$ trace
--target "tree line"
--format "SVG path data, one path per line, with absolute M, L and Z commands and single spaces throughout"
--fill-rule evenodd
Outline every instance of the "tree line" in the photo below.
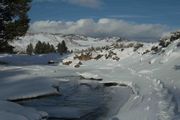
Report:
M 39 41 L 38 41 L 35 46 L 34 48 L 31 42 L 27 47 L 26 52 L 26 53 L 30 55 L 37 54 L 42 54 L 53 53 L 57 52 L 55 53 L 60 53 L 61 55 L 68 52 L 68 49 L 64 40 L 60 43 L 59 42 L 57 46 L 55 49 L 54 45 L 51 45 L 51 44 Z

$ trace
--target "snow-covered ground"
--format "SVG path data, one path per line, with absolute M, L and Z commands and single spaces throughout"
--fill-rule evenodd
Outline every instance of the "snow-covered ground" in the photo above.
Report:
M 158 46 L 158 43 L 143 43 L 144 46 L 135 51 L 133 47 L 128 47 L 123 49 L 117 48 L 111 46 L 108 50 L 104 49 L 100 51 L 91 51 L 92 55 L 92 59 L 84 61 L 78 60 L 73 58 L 80 53 L 74 53 L 62 58 L 62 56 L 52 55 L 51 59 L 60 62 L 58 65 L 43 65 L 36 62 L 33 64 L 32 60 L 39 57 L 35 56 L 23 56 L 24 59 L 19 59 L 19 55 L 0 55 L 0 61 L 7 61 L 10 65 L 0 65 L 0 119 L 6 120 L 12 120 L 12 118 L 19 120 L 37 120 L 46 119 L 48 115 L 55 117 L 74 118 L 78 118 L 92 112 L 97 110 L 96 107 L 105 109 L 108 108 L 108 112 L 97 118 L 103 120 L 179 120 L 180 118 L 179 112 L 180 102 L 180 47 L 177 45 L 180 43 L 180 39 L 173 41 L 166 47 L 162 48 L 159 52 L 155 53 L 151 51 L 152 46 Z M 56 100 L 64 101 L 63 103 L 55 101 L 53 97 L 44 99 L 37 99 L 29 101 L 20 102 L 21 106 L 13 102 L 8 102 L 14 100 L 32 98 L 44 95 L 62 95 L 59 97 L 55 96 Z M 72 65 L 63 65 L 61 61 L 63 59 L 63 61 L 72 61 Z M 103 89 L 96 87 L 106 85 L 113 85 L 113 86 Z M 83 64 L 75 68 L 73 64 L 81 62 Z M 50 57 L 46 57 L 39 61 L 48 61 Z M 107 41 L 100 41 L 102 42 L 101 46 L 107 45 Z M 102 57 L 98 59 L 93 58 L 100 54 Z M 120 59 L 111 59 L 116 56 Z M 84 38 L 78 43 L 83 43 Z M 96 79 L 102 79 L 102 81 L 96 81 Z M 124 44 L 129 44 L 129 42 L 124 42 Z M 21 62 L 27 64 L 20 65 Z M 102 105 L 106 108 L 98 107 Z M 147 49 L 149 52 L 144 54 Z M 112 56 L 109 55 L 111 50 Z M 81 48 L 76 46 L 76 49 Z M 83 80 L 86 78 L 90 80 Z M 110 57 L 106 57 L 108 54 Z
M 25 65 L 21 66 L 1 66 L 0 77 L 1 77 L 0 90 L 1 90 L 0 95 L 1 102 L 0 103 L 0 110 L 1 114 L 0 119 L 15 120 L 39 120 L 46 119 L 48 115 L 49 118 L 77 119 L 81 119 L 86 118 L 94 120 L 94 118 L 98 117 L 102 117 L 106 116 L 102 113 L 109 111 L 109 115 L 107 116 L 112 116 L 119 108 L 115 103 L 121 106 L 126 102 L 133 93 L 131 87 L 110 87 L 104 88 L 102 83 L 95 81 L 86 80 L 80 79 L 80 76 L 72 68 L 65 66 L 60 65 L 56 66 L 42 65 Z M 112 107 L 115 108 L 116 106 L 116 110 L 110 111 Z M 21 105 L 16 104 L 20 103 Z

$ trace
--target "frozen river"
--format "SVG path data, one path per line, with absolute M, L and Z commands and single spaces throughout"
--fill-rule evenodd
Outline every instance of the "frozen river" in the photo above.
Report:
M 60 81 L 59 84 L 58 88 L 56 87 L 61 95 L 56 95 L 43 97 L 38 99 L 34 99 L 22 101 L 19 101 L 19 105 L 20 104 L 27 107 L 32 107 L 40 111 L 44 111 L 48 113 L 49 115 L 49 120 L 95 120 L 102 119 L 104 120 L 116 114 L 124 103 L 128 100 L 132 92 L 130 88 L 126 86 L 119 86 L 107 85 L 96 81 L 78 80 L 72 80 L 68 81 Z

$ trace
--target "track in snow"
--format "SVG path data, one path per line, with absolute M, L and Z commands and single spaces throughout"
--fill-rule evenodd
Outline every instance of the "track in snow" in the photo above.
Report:
M 176 116 L 177 111 L 176 106 L 177 106 L 175 100 L 174 102 L 173 96 L 169 91 L 164 85 L 161 81 L 156 79 L 151 76 L 144 76 L 144 75 L 137 72 L 131 68 L 128 68 L 128 69 L 131 73 L 131 74 L 135 75 L 139 77 L 141 77 L 145 80 L 148 80 L 152 82 L 152 88 L 154 88 L 155 93 L 158 100 L 158 120 L 174 120 Z

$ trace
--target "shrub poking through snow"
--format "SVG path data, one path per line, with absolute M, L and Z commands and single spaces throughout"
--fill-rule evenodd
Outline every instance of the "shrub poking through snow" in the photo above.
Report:
M 134 47 L 134 51 L 136 51 L 140 48 L 144 46 L 143 45 L 142 43 L 137 43 Z
M 117 56 L 112 57 L 113 60 L 119 61 L 121 59 Z
M 170 40 L 162 39 L 161 39 L 159 43 L 160 46 L 165 47 L 166 47 L 171 43 Z
M 180 31 L 176 31 L 178 32 L 173 32 L 171 38 L 170 36 L 170 41 L 174 41 L 180 38 Z
M 151 50 L 147 50 L 143 52 L 143 55 L 149 53 L 150 51 Z
M 81 53 L 80 55 L 76 55 L 74 58 L 74 59 L 78 59 L 82 61 L 86 61 L 92 59 L 92 54 L 90 53 Z
M 134 43 L 129 43 L 126 47 L 126 48 L 130 48 L 134 46 Z
M 159 52 L 159 50 L 158 46 L 152 46 L 151 51 L 153 51 L 153 53 L 155 53 Z
M 96 60 L 100 59 L 103 55 L 98 54 L 96 57 L 93 58 Z
M 74 65 L 75 68 L 79 68 L 80 66 L 81 64 L 82 66 L 82 62 L 79 61 L 78 63 Z

